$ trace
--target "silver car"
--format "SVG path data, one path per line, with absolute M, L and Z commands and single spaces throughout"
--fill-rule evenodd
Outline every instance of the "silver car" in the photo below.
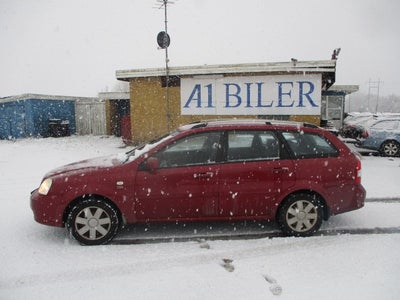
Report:
M 362 138 L 358 141 L 357 146 L 363 148 L 374 150 L 378 151 L 382 156 L 387 156 L 392 157 L 400 155 L 400 118 L 386 118 L 388 119 L 383 119 L 376 122 L 363 133 Z

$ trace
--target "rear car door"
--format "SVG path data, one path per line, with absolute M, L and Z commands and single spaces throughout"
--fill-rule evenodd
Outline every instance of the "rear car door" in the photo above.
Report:
M 354 168 L 355 170 L 353 155 L 349 156 L 340 157 L 340 151 L 325 137 L 317 133 L 292 131 L 288 131 L 281 134 L 287 143 L 292 156 L 294 157 L 295 169 L 297 176 L 296 186 L 301 189 L 308 189 L 318 191 L 328 203 L 332 199 L 336 199 L 340 202 L 346 203 L 345 199 L 349 196 L 353 194 L 354 186 Z
M 293 171 L 293 162 L 289 159 L 282 159 L 282 154 L 283 150 L 275 131 L 243 130 L 233 130 L 226 133 L 224 144 L 226 150 L 225 157 L 225 163 L 221 164 L 220 175 L 220 215 L 224 217 L 235 218 L 239 218 L 253 216 L 263 218 L 270 218 L 275 210 L 280 198 L 281 191 L 287 189 L 295 183 L 295 174 Z

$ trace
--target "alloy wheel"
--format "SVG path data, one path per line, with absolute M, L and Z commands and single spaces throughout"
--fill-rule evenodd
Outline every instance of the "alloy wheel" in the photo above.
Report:
M 78 214 L 75 220 L 75 227 L 78 234 L 90 240 L 97 240 L 102 238 L 110 231 L 111 225 L 111 219 L 108 213 L 104 209 L 94 206 L 83 208 Z
M 316 223 L 318 219 L 318 213 L 317 209 L 314 204 L 306 200 L 299 200 L 290 205 L 287 211 L 286 216 L 286 221 L 291 229 L 297 232 L 304 232 L 308 231 L 313 228 Z
M 104 200 L 93 198 L 85 199 L 79 202 L 74 206 L 73 206 L 68 215 L 66 222 L 68 229 L 73 237 L 80 243 L 84 245 L 98 245 L 105 244 L 112 240 L 119 230 L 120 224 L 120 219 L 116 209 L 111 204 Z
M 396 156 L 399 152 L 399 145 L 395 142 L 391 141 L 389 142 L 385 142 L 382 147 L 382 152 L 383 152 L 385 156 Z

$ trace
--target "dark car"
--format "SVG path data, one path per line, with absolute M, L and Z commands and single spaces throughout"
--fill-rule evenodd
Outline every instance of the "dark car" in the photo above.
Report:
M 383 156 L 393 157 L 396 156 L 400 156 L 400 118 L 395 118 L 391 119 L 387 118 L 388 119 L 382 119 L 376 122 L 371 126 L 367 129 L 366 129 L 361 138 L 356 145 L 359 147 L 377 151 Z
M 345 119 L 343 125 L 340 129 L 339 134 L 343 137 L 345 138 L 356 139 L 360 138 L 364 133 L 366 129 L 378 120 L 378 116 L 369 114 L 368 115 L 350 116 Z
M 310 124 L 246 120 L 205 121 L 182 126 L 169 135 L 133 150 L 123 155 L 84 161 L 65 166 L 46 174 L 39 188 L 31 193 L 31 205 L 37 222 L 53 226 L 66 227 L 81 244 L 91 245 L 104 244 L 110 241 L 124 224 L 167 221 L 266 220 L 276 220 L 285 234 L 297 236 L 310 236 L 318 230 L 323 220 L 327 220 L 330 216 L 361 208 L 364 204 L 366 194 L 361 182 L 361 162 L 351 150 L 332 133 Z

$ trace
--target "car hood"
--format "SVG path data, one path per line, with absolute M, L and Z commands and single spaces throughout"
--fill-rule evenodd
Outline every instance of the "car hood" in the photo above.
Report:
M 94 158 L 72 163 L 67 165 L 62 166 L 51 171 L 46 174 L 44 178 L 50 177 L 67 174 L 80 173 L 88 172 L 97 170 L 102 169 L 107 169 L 115 167 L 123 164 L 126 155 L 113 155 L 109 156 Z

